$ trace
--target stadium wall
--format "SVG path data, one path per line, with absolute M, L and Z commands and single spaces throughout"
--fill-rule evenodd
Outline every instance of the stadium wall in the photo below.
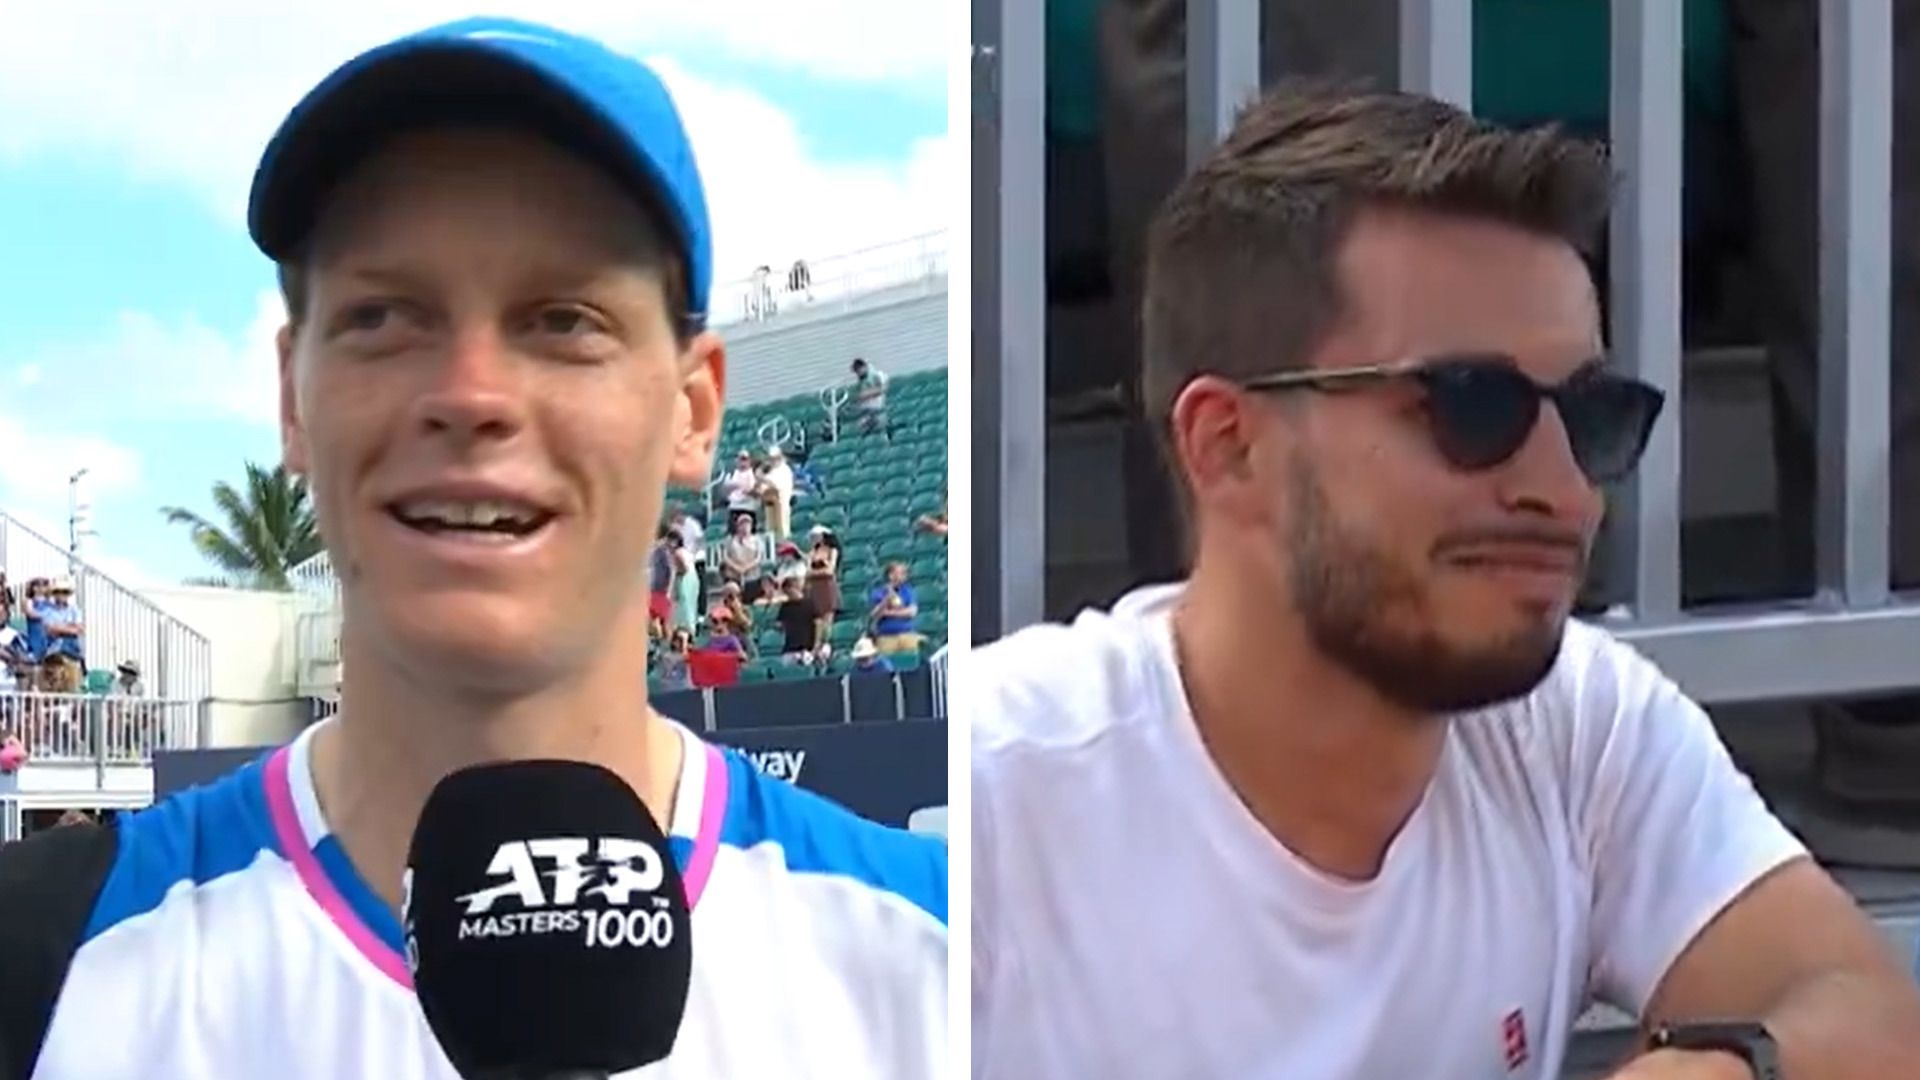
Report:
M 719 329 L 728 346 L 728 403 L 750 405 L 817 390 L 849 378 L 848 365 L 855 356 L 863 357 L 890 377 L 947 366 L 947 285 L 944 277 L 875 293 L 848 306 L 834 304 L 831 311 L 793 307 L 765 322 L 736 323 Z
M 203 634 L 210 643 L 212 659 L 210 742 L 212 746 L 249 746 L 283 742 L 298 731 L 308 714 L 308 702 L 295 696 L 295 628 L 296 602 L 294 594 L 189 586 L 161 586 L 140 590 L 154 605 Z

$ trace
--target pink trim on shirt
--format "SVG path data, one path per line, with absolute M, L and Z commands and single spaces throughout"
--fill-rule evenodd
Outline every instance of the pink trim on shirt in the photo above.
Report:
M 272 755 L 266 763 L 264 781 L 272 823 L 282 851 L 313 898 L 360 952 L 379 970 L 404 987 L 412 990 L 411 976 L 401 955 L 378 938 L 357 916 L 326 874 L 308 843 L 295 810 L 289 776 L 290 748 L 284 747 Z
M 727 761 L 715 746 L 705 745 L 706 769 L 700 822 L 683 880 L 689 910 L 696 906 L 709 878 L 719 843 L 719 837 L 728 800 L 729 772 Z

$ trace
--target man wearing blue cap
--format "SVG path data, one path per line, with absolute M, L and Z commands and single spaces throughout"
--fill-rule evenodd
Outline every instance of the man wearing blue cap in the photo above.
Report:
M 450 771 L 475 762 L 536 757 L 592 761 L 626 779 L 667 831 L 694 914 L 691 1000 L 671 1058 L 630 1075 L 667 1078 L 812 1074 L 897 1079 L 945 1074 L 946 862 L 942 844 L 870 824 L 758 772 L 649 709 L 642 693 L 649 616 L 643 566 L 669 484 L 703 484 L 720 428 L 726 354 L 705 326 L 712 246 L 700 176 L 672 99 L 650 69 L 597 44 L 535 25 L 491 19 L 458 22 L 381 46 L 340 67 L 298 104 L 265 151 L 252 190 L 249 231 L 278 268 L 289 317 L 279 337 L 282 436 L 287 465 L 307 477 L 344 598 L 341 714 L 230 777 L 109 825 L 15 846 L 0 868 L 0 1078 L 243 1077 L 453 1080 L 413 995 L 396 914 L 411 830 L 429 790 Z

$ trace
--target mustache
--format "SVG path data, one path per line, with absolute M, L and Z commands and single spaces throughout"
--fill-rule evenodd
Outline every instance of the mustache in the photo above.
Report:
M 1521 525 L 1517 524 L 1466 529 L 1446 534 L 1434 546 L 1433 553 L 1436 558 L 1487 547 L 1543 547 L 1573 554 L 1584 569 L 1590 552 L 1589 539 L 1580 532 L 1541 525 Z

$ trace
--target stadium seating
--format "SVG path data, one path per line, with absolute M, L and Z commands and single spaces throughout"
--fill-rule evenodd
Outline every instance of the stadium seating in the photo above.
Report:
M 845 652 L 863 632 L 868 592 L 879 583 L 886 562 L 905 561 L 917 595 L 917 629 L 924 637 L 923 655 L 930 655 L 947 642 L 947 543 L 944 537 L 914 532 L 914 522 L 942 509 L 946 499 L 947 451 L 947 377 L 943 369 L 896 376 L 889 381 L 887 407 L 890 434 L 860 434 L 844 414 L 842 435 L 836 441 L 821 441 L 827 428 L 826 410 L 817 394 L 805 394 L 729 411 L 716 461 L 729 461 L 738 450 L 765 451 L 769 434 L 791 447 L 804 435 L 808 445 L 807 466 L 821 481 L 823 494 L 799 493 L 794 502 L 792 529 L 798 542 L 815 523 L 833 528 L 844 547 L 839 576 L 844 608 L 829 637 L 837 652 L 829 673 L 842 674 L 850 663 Z M 779 662 L 779 634 L 767 609 L 758 609 L 752 634 L 761 658 L 742 667 L 741 682 L 806 679 L 814 673 Z M 726 514 L 713 510 L 703 494 L 682 489 L 669 493 L 669 503 L 705 508 L 710 543 L 726 535 Z M 899 671 L 919 667 L 921 656 L 889 658 Z

